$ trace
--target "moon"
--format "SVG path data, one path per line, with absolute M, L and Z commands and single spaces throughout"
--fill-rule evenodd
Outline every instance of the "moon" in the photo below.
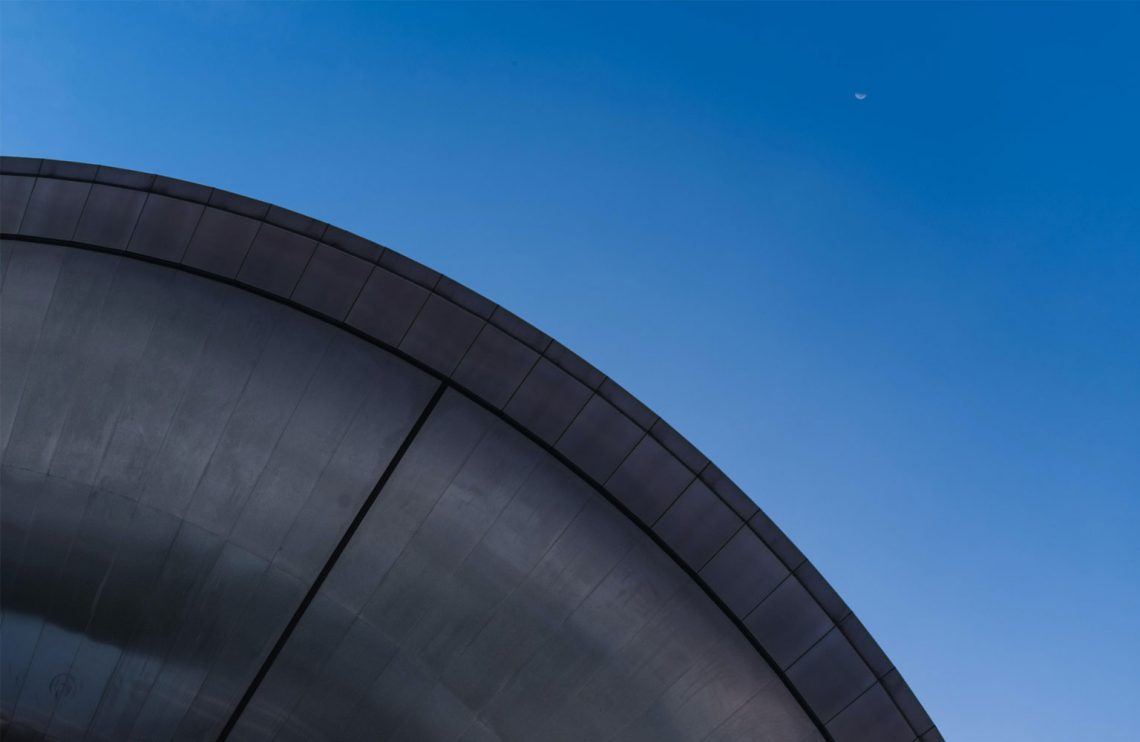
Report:
M 862 101 L 862 100 L 866 99 L 867 95 L 865 92 L 855 92 L 854 95 L 855 99 L 858 100 Z

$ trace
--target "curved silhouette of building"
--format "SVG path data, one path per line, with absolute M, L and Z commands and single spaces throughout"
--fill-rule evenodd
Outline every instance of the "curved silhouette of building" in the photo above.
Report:
M 210 187 L 115 168 L 46 160 L 2 159 L 0 355 L 2 711 L 5 739 L 175 740 L 631 740 L 932 742 L 942 738 L 897 671 L 844 602 L 772 521 L 705 456 L 638 400 L 567 348 L 493 302 L 395 251 L 300 214 Z

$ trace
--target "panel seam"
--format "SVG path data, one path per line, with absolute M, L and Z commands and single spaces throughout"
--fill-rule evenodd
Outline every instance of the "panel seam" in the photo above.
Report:
M 216 740 L 223 742 L 228 738 L 282 650 L 318 593 L 380 494 L 432 413 L 448 387 L 446 383 L 440 383 L 429 401 L 409 431 L 367 498 L 337 544 L 263 662 L 227 721 Z

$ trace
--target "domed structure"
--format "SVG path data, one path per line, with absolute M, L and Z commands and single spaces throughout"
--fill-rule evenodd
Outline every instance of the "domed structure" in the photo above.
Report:
M 77 163 L 3 158 L 0 359 L 2 710 L 5 739 L 178 740 L 613 740 L 929 742 L 942 739 L 902 678 L 848 607 L 775 524 L 708 459 L 638 400 L 561 344 L 496 304 L 403 255 L 314 219 L 232 193 L 159 176 Z

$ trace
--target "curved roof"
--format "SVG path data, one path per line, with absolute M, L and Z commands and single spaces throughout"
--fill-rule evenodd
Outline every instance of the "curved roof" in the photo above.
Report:
M 827 740 L 941 740 L 941 736 L 901 676 L 845 602 L 779 528 L 712 462 L 649 408 L 565 346 L 492 301 L 400 253 L 310 217 L 229 192 L 166 177 L 102 166 L 47 160 L 5 157 L 1 164 L 0 232 L 6 237 L 61 244 L 133 256 L 199 274 L 278 300 L 365 338 L 407 360 L 484 406 L 554 454 L 648 533 L 707 593 L 779 675 Z

